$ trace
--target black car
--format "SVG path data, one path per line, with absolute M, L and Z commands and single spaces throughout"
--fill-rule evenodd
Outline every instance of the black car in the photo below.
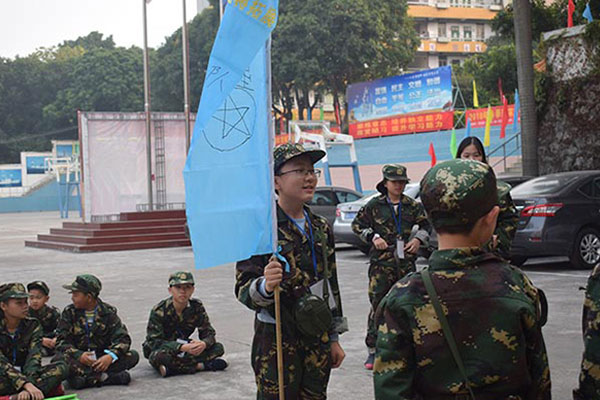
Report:
M 549 258 L 549 261 L 569 261 L 574 268 L 591 268 L 600 262 L 600 171 L 577 171 L 552 174 L 532 179 L 512 189 L 511 194 L 520 214 L 516 235 L 512 243 L 511 260 L 516 264 L 521 264 L 526 260 L 533 257 Z
M 313 213 L 317 214 L 326 218 L 331 228 L 333 228 L 333 224 L 336 217 L 336 209 L 338 204 L 342 203 L 355 201 L 359 199 L 363 196 L 360 192 L 347 188 L 332 186 L 320 186 L 315 189 L 315 193 L 312 200 L 308 205 Z

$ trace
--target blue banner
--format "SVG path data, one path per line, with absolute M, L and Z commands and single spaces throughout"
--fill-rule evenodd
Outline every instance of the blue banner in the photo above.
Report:
M 46 170 L 45 160 L 51 157 L 48 156 L 27 156 L 26 159 L 26 166 L 27 174 L 45 174 Z
M 274 240 L 273 223 L 273 191 L 272 146 L 270 135 L 269 83 L 266 44 L 277 20 L 278 0 L 230 0 L 227 7 L 211 53 L 193 133 L 192 141 L 184 170 L 187 216 L 195 258 L 196 268 L 205 268 L 245 259 L 255 254 L 272 253 Z
M 22 186 L 22 173 L 21 169 L 0 169 L 0 187 L 18 187 Z
M 451 70 L 450 65 L 438 68 L 365 82 L 352 84 L 347 87 L 347 94 L 349 118 L 350 123 L 379 119 L 399 115 L 438 111 L 447 111 L 452 109 L 452 93 Z

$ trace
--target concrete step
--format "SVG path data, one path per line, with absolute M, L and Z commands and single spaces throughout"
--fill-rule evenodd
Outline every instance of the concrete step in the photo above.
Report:
M 186 218 L 186 211 L 183 209 L 179 210 L 162 210 L 158 211 L 136 212 L 130 212 L 120 213 L 120 220 L 123 221 L 153 220 L 162 219 L 173 219 Z
M 37 238 L 38 241 L 49 242 L 54 242 L 86 245 L 107 244 L 145 242 L 163 241 L 187 239 L 184 232 L 179 233 L 148 234 L 146 235 L 108 236 L 90 237 L 65 236 L 49 234 L 39 234 Z
M 149 227 L 170 226 L 179 225 L 183 226 L 186 222 L 186 218 L 177 218 L 175 219 L 156 219 L 144 220 L 122 221 L 90 223 L 78 222 L 63 222 L 63 228 L 72 229 L 113 229 L 132 228 Z
M 24 246 L 38 248 L 58 250 L 63 251 L 76 253 L 131 250 L 144 249 L 174 247 L 182 247 L 191 246 L 191 242 L 187 239 L 178 239 L 176 240 L 153 241 L 147 242 L 119 243 L 88 245 L 82 245 L 56 242 L 38 241 L 26 241 Z
M 50 228 L 50 234 L 54 235 L 67 236 L 92 237 L 107 236 L 123 236 L 143 234 L 177 233 L 184 233 L 184 225 L 167 225 L 165 226 L 157 226 L 137 228 L 104 229 L 97 230 L 95 229 L 83 229 L 61 228 Z

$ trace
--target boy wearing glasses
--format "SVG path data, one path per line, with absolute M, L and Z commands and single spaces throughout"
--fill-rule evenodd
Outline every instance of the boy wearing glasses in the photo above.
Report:
M 325 156 L 325 152 L 318 150 L 306 151 L 301 144 L 284 144 L 274 149 L 275 189 L 278 195 L 277 216 L 279 254 L 285 261 L 279 261 L 270 254 L 256 256 L 236 264 L 236 283 L 235 292 L 238 300 L 255 312 L 255 333 L 253 341 L 251 359 L 257 386 L 257 399 L 278 399 L 278 386 L 274 307 L 274 291 L 278 284 L 281 288 L 281 309 L 285 397 L 289 399 L 325 399 L 331 368 L 338 368 L 346 356 L 338 340 L 341 333 L 347 331 L 347 323 L 342 313 L 341 300 L 337 277 L 333 235 L 325 219 L 312 213 L 305 204 L 312 199 L 317 183 L 317 174 L 312 165 Z M 319 304 L 325 318 L 300 318 L 304 302 L 311 293 L 323 298 Z M 284 264 L 289 265 L 289 272 L 284 272 Z
M 45 282 L 41 281 L 33 281 L 27 285 L 27 289 L 29 296 L 29 309 L 28 311 L 29 317 L 37 319 L 40 323 L 43 332 L 42 345 L 42 357 L 50 356 L 54 355 L 56 343 L 56 330 L 60 316 L 60 311 L 56 307 L 48 305 L 49 295 L 49 288 Z
M 139 360 L 139 354 L 134 350 L 130 350 L 131 340 L 126 327 L 118 317 L 116 308 L 102 301 L 99 296 L 102 286 L 100 280 L 92 274 L 78 275 L 72 283 L 63 287 L 71 292 L 72 303 L 63 310 L 57 330 L 57 358 L 64 359 L 69 368 L 69 375 L 67 379 L 72 389 L 108 385 L 127 385 L 131 379 L 127 371 L 135 366 Z
M 146 340 L 143 345 L 144 356 L 148 359 L 151 365 L 164 377 L 181 374 L 192 374 L 199 371 L 213 371 L 224 370 L 228 364 L 224 359 L 220 358 L 224 353 L 224 346 L 215 340 L 216 333 L 210 322 L 208 315 L 201 301 L 192 297 L 195 287 L 194 279 L 192 273 L 180 271 L 169 275 L 169 292 L 171 296 L 154 306 L 149 317 Z M 190 338 L 197 328 L 199 340 Z
M 422 205 L 411 198 L 403 194 L 404 189 L 409 181 L 406 168 L 399 164 L 387 164 L 382 168 L 383 178 L 376 187 L 380 194 L 367 203 L 358 213 L 352 224 L 352 229 L 366 243 L 371 245 L 370 256 L 370 265 L 368 273 L 369 283 L 368 294 L 371 306 L 368 318 L 367 336 L 365 341 L 368 348 L 368 355 L 364 365 L 369 370 L 373 369 L 377 331 L 374 315 L 380 302 L 395 282 L 402 278 L 410 272 L 415 271 L 415 263 L 420 246 L 428 242 L 430 227 Z M 419 226 L 415 233 L 411 234 L 415 225 Z

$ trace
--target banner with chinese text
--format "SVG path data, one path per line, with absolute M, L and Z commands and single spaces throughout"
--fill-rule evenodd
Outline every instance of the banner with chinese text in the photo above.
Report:
M 484 108 L 476 109 L 466 111 L 466 119 L 471 119 L 471 128 L 480 128 L 485 127 L 487 115 L 487 107 Z M 502 123 L 502 110 L 503 106 L 495 106 L 491 107 L 492 111 L 492 117 L 491 126 L 500 126 Z M 508 106 L 508 120 L 507 125 L 513 124 L 514 104 Z
M 448 130 L 453 128 L 453 111 L 446 112 L 441 112 L 411 115 L 404 115 L 387 118 L 355 123 L 351 123 L 349 127 L 349 133 L 356 139 L 372 137 L 384 136 L 443 130 Z

